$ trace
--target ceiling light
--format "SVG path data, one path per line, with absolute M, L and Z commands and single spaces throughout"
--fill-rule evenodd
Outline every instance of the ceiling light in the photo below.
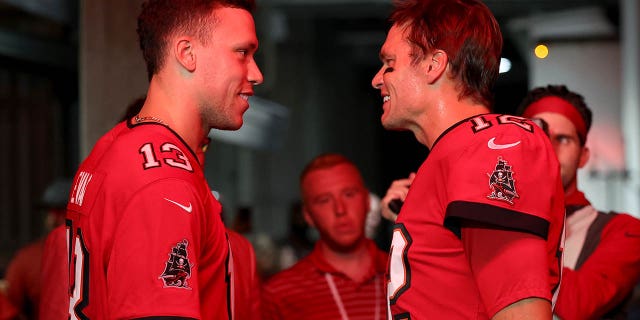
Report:
M 506 58 L 501 58 L 500 63 L 499 69 L 499 73 L 505 73 L 511 70 L 512 64 L 510 60 Z
M 536 46 L 534 50 L 535 56 L 540 59 L 545 59 L 548 55 L 549 54 L 549 50 L 547 46 L 543 44 L 540 44 Z

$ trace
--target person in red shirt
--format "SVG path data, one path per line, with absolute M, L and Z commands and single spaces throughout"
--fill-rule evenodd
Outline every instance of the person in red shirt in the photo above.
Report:
M 232 300 L 233 319 L 259 320 L 261 308 L 260 287 L 260 279 L 257 266 L 255 251 L 251 243 L 242 235 L 228 228 L 227 232 L 230 250 L 233 261 L 233 270 L 231 270 L 232 278 L 231 294 Z
M 551 140 L 561 166 L 561 174 L 565 193 L 566 219 L 566 238 L 564 252 L 564 266 L 562 274 L 562 284 L 554 314 L 559 318 L 566 320 L 593 319 L 626 319 L 626 302 L 631 298 L 634 286 L 640 278 L 640 220 L 626 214 L 610 213 L 601 212 L 594 208 L 578 188 L 577 171 L 586 164 L 590 156 L 590 150 L 586 145 L 587 137 L 592 121 L 592 113 L 581 95 L 569 90 L 565 85 L 550 85 L 532 89 L 523 100 L 517 113 L 527 117 L 543 119 L 548 125 Z
M 373 241 L 365 237 L 365 221 L 369 206 L 369 194 L 357 167 L 343 155 L 329 153 L 318 156 L 309 163 L 301 174 L 300 183 L 303 200 L 303 214 L 308 224 L 318 230 L 320 237 L 311 253 L 291 267 L 272 276 L 263 286 L 262 299 L 262 320 L 279 319 L 360 319 L 365 320 L 385 319 L 386 299 L 384 293 L 384 274 L 386 266 L 387 254 L 377 248 Z
M 372 80 L 373 87 L 380 90 L 383 105 L 382 124 L 387 130 L 410 130 L 419 142 L 431 150 L 428 157 L 413 176 L 393 183 L 382 201 L 385 216 L 391 216 L 388 206 L 394 198 L 404 201 L 393 228 L 387 289 L 390 319 L 551 319 L 553 298 L 560 281 L 561 243 L 564 215 L 562 188 L 559 166 L 548 138 L 542 129 L 531 121 L 520 117 L 489 113 L 493 100 L 492 88 L 498 75 L 502 38 L 498 24 L 489 9 L 478 0 L 409 0 L 397 2 L 391 17 L 393 24 L 380 51 L 382 67 Z
M 107 319 L 161 317 L 207 319 L 230 319 L 232 314 L 230 277 L 231 260 L 225 228 L 220 217 L 221 206 L 211 193 L 195 151 L 200 148 L 211 128 L 237 130 L 243 125 L 243 113 L 248 109 L 254 86 L 262 82 L 262 75 L 253 58 L 259 44 L 251 11 L 255 2 L 238 0 L 200 1 L 194 0 L 172 1 L 150 0 L 144 3 L 138 19 L 138 35 L 150 78 L 146 101 L 139 113 L 127 121 L 119 123 L 99 140 L 76 173 L 67 209 L 67 224 L 70 248 L 69 284 L 70 294 L 69 310 L 71 318 Z
M 8 299 L 3 291 L 4 290 L 0 290 L 0 320 L 14 320 L 19 319 L 19 315 L 18 311 Z
M 42 292 L 47 289 L 41 277 L 41 264 L 46 254 L 45 236 L 30 243 L 18 251 L 10 262 L 6 273 L 7 289 L 7 296 L 9 300 L 19 311 L 22 317 L 26 319 L 38 319 L 49 311 L 40 307 Z M 60 226 L 64 224 L 66 203 L 68 198 L 71 181 L 67 178 L 59 178 L 47 186 L 39 202 L 39 207 L 45 211 L 45 229 L 48 233 L 47 238 Z

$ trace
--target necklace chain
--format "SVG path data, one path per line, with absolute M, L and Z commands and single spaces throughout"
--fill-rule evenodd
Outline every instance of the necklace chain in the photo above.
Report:
M 161 119 L 153 116 L 148 116 L 142 117 L 141 118 L 139 114 L 137 114 L 134 119 L 136 123 L 147 122 L 156 122 L 166 126 L 168 125 Z

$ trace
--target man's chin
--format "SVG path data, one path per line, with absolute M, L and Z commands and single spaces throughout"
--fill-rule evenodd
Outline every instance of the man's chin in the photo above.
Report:
M 384 128 L 388 130 L 399 130 L 398 126 L 397 126 L 393 120 L 386 111 L 381 117 L 381 123 Z
M 358 237 L 354 237 L 353 239 L 341 239 L 332 243 L 331 248 L 332 246 L 332 249 L 338 252 L 347 253 L 353 252 L 356 248 L 357 249 L 362 239 Z
M 216 129 L 228 131 L 235 131 L 240 129 L 243 125 L 243 121 L 241 120 L 238 122 L 232 123 L 228 123 Z
M 403 131 L 408 129 L 404 128 L 398 124 L 391 121 L 386 121 L 383 119 L 381 123 L 382 123 L 383 128 L 387 129 L 385 130 L 396 131 Z

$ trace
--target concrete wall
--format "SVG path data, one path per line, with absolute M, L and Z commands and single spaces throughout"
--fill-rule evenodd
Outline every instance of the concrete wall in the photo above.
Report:
M 126 0 L 94 1 L 86 0 L 81 2 L 80 9 L 80 61 L 79 65 L 80 101 L 80 155 L 82 159 L 87 156 L 97 139 L 109 130 L 123 114 L 128 104 L 141 95 L 146 93 L 147 83 L 146 69 L 137 43 L 136 24 L 136 19 L 140 9 L 141 0 Z

